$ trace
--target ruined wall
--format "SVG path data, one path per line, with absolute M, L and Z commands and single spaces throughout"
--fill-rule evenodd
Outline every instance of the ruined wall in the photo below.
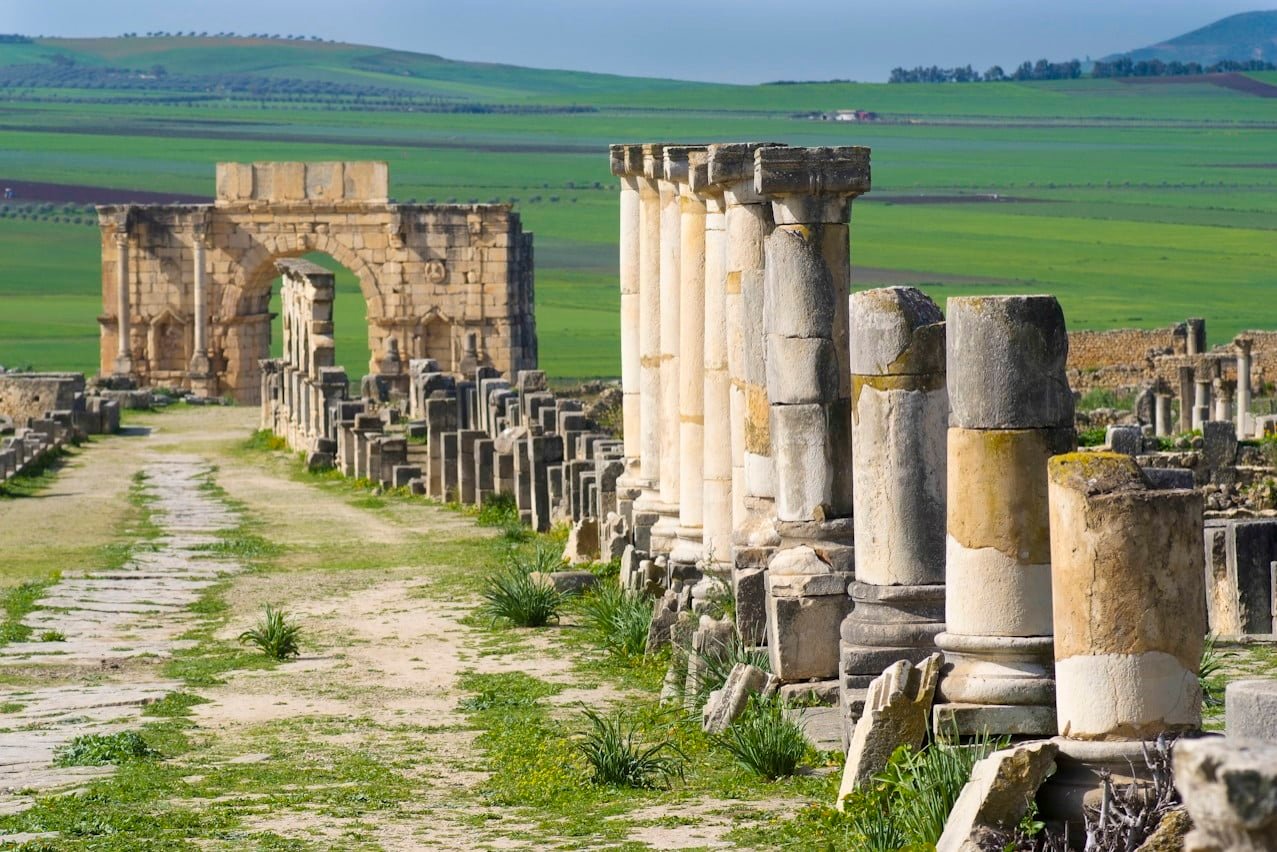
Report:
M 271 283 L 277 274 L 276 260 L 323 251 L 356 274 L 367 308 L 371 372 L 378 372 L 395 339 L 401 358 L 434 358 L 446 369 L 461 372 L 488 365 L 508 373 L 536 366 L 532 240 L 509 205 L 403 205 L 387 203 L 387 175 L 385 163 L 260 163 L 218 165 L 218 197 L 212 205 L 101 206 L 103 313 L 100 317 L 102 373 L 117 372 L 120 258 L 123 251 L 130 329 L 128 346 L 133 374 L 144 383 L 190 387 L 197 356 L 207 355 L 210 394 L 229 394 L 242 403 L 260 401 L 260 361 L 269 355 Z M 204 350 L 196 346 L 202 306 L 206 330 Z
M 1099 331 L 1069 331 L 1069 347 L 1067 367 L 1085 371 L 1114 366 L 1142 364 L 1148 362 L 1153 355 L 1186 354 L 1187 328 L 1183 322 L 1174 326 L 1156 329 L 1118 329 Z
M 26 427 L 31 420 L 42 418 L 46 412 L 69 410 L 74 407 L 76 395 L 85 392 L 85 376 L 79 373 L 0 373 L 0 415 L 8 417 L 19 427 Z

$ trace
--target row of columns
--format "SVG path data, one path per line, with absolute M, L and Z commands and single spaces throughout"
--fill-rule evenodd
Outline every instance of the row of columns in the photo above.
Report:
M 1203 356 L 1197 365 L 1184 365 L 1179 368 L 1180 430 L 1201 429 L 1203 423 L 1210 420 L 1234 422 L 1238 436 L 1247 437 L 1253 435 L 1254 423 L 1250 410 L 1253 391 L 1251 382 L 1253 338 L 1238 336 L 1233 342 L 1236 365 L 1236 380 L 1226 380 L 1220 375 L 1223 365 L 1217 356 Z M 1173 391 L 1160 380 L 1154 389 L 1153 432 L 1159 436 L 1168 436 L 1174 433 L 1172 410 Z

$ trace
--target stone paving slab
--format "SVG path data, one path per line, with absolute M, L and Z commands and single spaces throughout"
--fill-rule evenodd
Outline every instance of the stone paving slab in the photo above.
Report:
M 195 643 L 179 638 L 197 619 L 188 609 L 219 578 L 242 569 L 202 548 L 217 541 L 217 533 L 237 527 L 238 517 L 201 487 L 209 468 L 200 459 L 170 456 L 146 467 L 145 488 L 152 498 L 152 521 L 160 531 L 159 537 L 138 547 L 124 565 L 108 572 L 64 578 L 49 588 L 23 623 L 33 630 L 33 640 L 52 630 L 62 634 L 64 641 L 27 641 L 0 646 L 0 666 L 113 667 L 124 660 L 147 656 L 164 657 Z M 56 749 L 82 735 L 135 728 L 146 705 L 181 687 L 176 681 L 109 682 L 34 688 L 0 688 L 0 702 L 17 708 L 0 716 L 0 814 L 15 813 L 32 805 L 31 791 L 69 791 L 112 771 L 111 767 L 54 767 Z M 0 845 L 16 841 L 14 836 L 0 835 Z

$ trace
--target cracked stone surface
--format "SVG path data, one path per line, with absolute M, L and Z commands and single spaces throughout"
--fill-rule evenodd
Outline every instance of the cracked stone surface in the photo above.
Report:
M 23 619 L 35 639 L 48 632 L 62 634 L 64 641 L 26 641 L 0 646 L 0 666 L 76 667 L 112 671 L 128 660 L 145 656 L 165 657 L 194 643 L 178 638 L 197 622 L 189 608 L 207 587 L 243 566 L 216 556 L 206 548 L 239 523 L 235 514 L 201 487 L 211 468 L 197 457 L 170 456 L 145 466 L 145 490 L 150 498 L 151 519 L 160 536 L 141 544 L 122 567 L 99 573 L 69 573 L 41 596 L 36 609 Z M 9 711 L 0 715 L 0 814 L 19 811 L 31 805 L 33 793 L 73 789 L 112 771 L 112 767 L 54 767 L 55 750 L 79 736 L 135 728 L 144 707 L 181 687 L 179 682 L 153 679 L 141 682 L 117 680 L 85 685 L 61 685 L 42 688 L 0 687 L 0 705 Z

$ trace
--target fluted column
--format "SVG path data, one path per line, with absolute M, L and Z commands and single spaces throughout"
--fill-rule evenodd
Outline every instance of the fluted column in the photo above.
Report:
M 618 506 L 627 517 L 632 514 L 624 510 L 638 494 L 638 479 L 641 467 L 641 328 L 640 261 L 641 247 L 640 200 L 641 147 L 633 145 L 611 145 L 610 150 L 611 172 L 620 179 L 619 216 L 619 271 L 622 411 L 625 472 L 617 481 Z
M 639 287 L 639 344 L 640 354 L 639 393 L 640 397 L 639 428 L 640 436 L 638 486 L 641 492 L 635 503 L 634 522 L 634 541 L 637 549 L 652 554 L 657 549 L 652 540 L 654 526 L 659 522 L 664 506 L 661 499 L 663 437 L 662 418 L 664 407 L 663 397 L 661 336 L 662 320 L 661 262 L 662 254 L 662 212 L 657 169 L 658 163 L 663 176 L 663 160 L 662 145 L 646 145 L 626 147 L 626 170 L 635 173 L 639 196 L 639 248 L 638 265 Z
M 131 280 L 129 260 L 129 236 L 126 225 L 122 225 L 114 236 L 116 246 L 117 332 L 117 355 L 115 365 L 115 373 L 122 375 L 132 375 L 134 370 L 130 341 L 130 284 Z
M 764 309 L 765 241 L 775 227 L 770 200 L 758 193 L 754 186 L 754 152 L 761 147 L 776 147 L 775 143 L 717 144 L 709 147 L 707 165 L 709 180 L 723 189 L 726 238 L 725 303 L 728 368 L 730 375 L 730 403 L 732 470 L 732 542 L 731 557 L 738 632 L 748 644 L 762 644 L 766 631 L 764 571 L 780 540 L 776 532 L 774 496 L 775 471 L 771 445 L 770 413 L 767 398 L 763 321 Z
M 659 518 L 651 532 L 653 555 L 668 556 L 675 545 L 679 520 L 681 460 L 680 453 L 680 383 L 681 281 L 680 272 L 681 250 L 681 213 L 678 183 L 665 176 L 665 146 L 644 146 L 644 172 L 656 179 L 659 195 L 660 226 L 659 263 L 660 314 L 659 318 L 660 362 L 660 403 L 659 426 L 660 433 Z
M 772 442 L 776 468 L 776 509 L 782 549 L 770 560 L 767 578 L 768 641 L 773 671 L 783 680 L 835 677 L 838 665 L 838 628 L 851 606 L 846 587 L 852 576 L 851 382 L 848 367 L 849 216 L 850 199 L 870 189 L 868 148 L 763 148 L 755 150 L 755 189 L 771 198 L 776 227 L 766 242 L 765 308 L 766 371 Z
M 678 415 L 677 419 L 679 468 L 678 481 L 678 524 L 671 559 L 669 579 L 686 579 L 698 575 L 702 555 L 704 419 L 705 255 L 706 200 L 690 188 L 688 155 L 695 149 L 685 146 L 665 146 L 665 179 L 677 185 L 679 220 L 679 252 Z
M 689 152 L 689 184 L 692 190 L 702 195 L 706 202 L 704 270 L 704 359 L 703 410 L 704 414 L 702 516 L 703 538 L 702 561 L 707 571 L 730 578 L 732 547 L 733 513 L 730 377 L 728 359 L 726 300 L 727 237 L 725 227 L 725 209 L 722 187 L 708 181 L 708 151 Z

